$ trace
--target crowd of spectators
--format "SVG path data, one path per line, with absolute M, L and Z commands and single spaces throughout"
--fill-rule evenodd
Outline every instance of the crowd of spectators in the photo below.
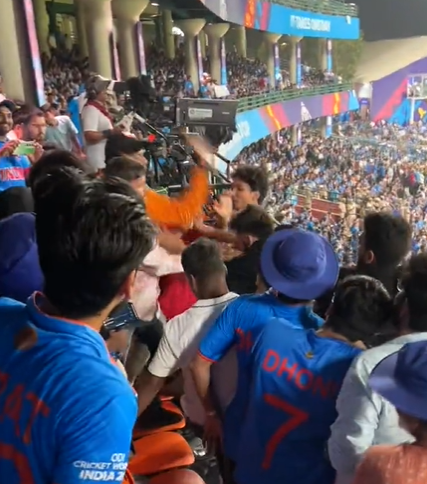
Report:
M 147 72 L 152 78 L 158 96 L 166 94 L 177 96 L 198 96 L 209 97 L 214 95 L 214 86 L 221 85 L 221 79 L 213 79 L 210 74 L 210 67 L 209 56 L 203 59 L 204 81 L 199 91 L 195 91 L 192 79 L 185 70 L 185 58 L 182 44 L 177 48 L 174 59 L 169 59 L 163 50 L 153 43 L 146 48 L 146 58 Z M 88 66 L 88 59 L 81 59 L 76 45 L 70 50 L 64 46 L 52 49 L 50 56 L 44 55 L 42 61 L 46 91 L 47 101 L 58 105 L 62 112 L 66 113 L 68 100 L 81 92 L 87 79 L 91 73 Z M 290 82 L 289 68 L 280 69 L 278 78 L 272 87 L 266 64 L 258 59 L 243 58 L 235 52 L 228 52 L 226 56 L 227 72 L 227 86 L 231 97 L 243 97 L 279 89 L 288 89 L 297 87 Z M 300 89 L 304 89 L 332 82 L 342 82 L 332 73 L 328 73 L 315 68 L 303 65 Z
M 323 139 L 314 121 L 303 128 L 300 145 L 292 146 L 291 133 L 284 130 L 244 150 L 233 165 L 230 190 L 212 202 L 216 225 L 205 225 L 202 205 L 188 227 L 164 226 L 154 218 L 150 201 L 159 200 L 145 181 L 150 169 L 137 139 L 124 136 L 120 127 L 113 127 L 106 107 L 106 81 L 93 78 L 82 119 L 86 144 L 83 151 L 69 118 L 58 116 L 69 94 L 77 95 L 87 72 L 84 61 L 58 55 L 45 62 L 49 105 L 43 110 L 20 108 L 7 100 L 0 101 L 0 317 L 0 429 L 3 452 L 0 474 L 6 483 L 123 480 L 136 421 L 157 399 L 157 394 L 179 374 L 182 378 L 180 407 L 192 431 L 204 439 L 207 454 L 218 463 L 224 484 L 267 484 L 286 481 L 307 484 L 425 484 L 427 477 L 427 356 L 427 202 L 425 156 L 427 132 L 423 123 L 404 128 L 382 123 L 337 124 L 333 137 Z M 185 92 L 187 79 L 179 57 L 171 62 L 158 56 L 148 61 L 159 93 L 168 88 Z M 129 349 L 135 341 L 134 327 L 145 329 L 154 322 L 161 331 L 138 372 Z M 258 60 L 249 65 L 233 54 L 229 70 L 241 79 L 242 95 L 256 89 L 255 78 L 266 73 Z M 206 167 L 214 151 L 199 138 L 192 143 L 201 165 L 195 171 L 208 192 Z M 105 328 L 115 310 L 124 304 L 133 315 L 110 334 Z M 330 82 L 321 72 L 306 71 L 305 83 Z M 201 237 L 186 246 L 181 235 L 191 226 Z M 164 484 L 201 484 L 192 473 Z M 154 281 L 152 308 L 147 301 L 147 278 Z M 138 447 L 151 463 L 149 444 Z M 163 198 L 170 209 L 181 201 Z M 323 200 L 327 209 L 314 208 L 316 200 Z
M 99 481 L 99 475 L 122 480 L 129 455 L 136 417 L 159 405 L 158 393 L 180 373 L 183 384 L 176 390 L 189 428 L 206 441 L 208 455 L 216 457 L 225 484 L 266 484 L 289 481 L 305 484 L 425 484 L 427 451 L 425 402 L 427 361 L 427 258 L 423 251 L 408 258 L 414 240 L 412 223 L 401 214 L 380 209 L 357 219 L 361 231 L 354 235 L 358 257 L 354 267 L 339 262 L 340 252 L 323 236 L 335 222 L 327 216 L 320 221 L 294 215 L 277 227 L 261 204 L 276 196 L 275 211 L 282 212 L 287 202 L 286 186 L 308 181 L 300 167 L 313 166 L 328 181 L 331 164 L 326 166 L 326 152 L 339 157 L 341 140 L 322 141 L 307 130 L 302 147 L 291 149 L 283 131 L 280 140 L 266 140 L 234 167 L 230 193 L 223 193 L 214 204 L 217 226 L 207 226 L 198 218 L 192 224 L 203 236 L 186 247 L 180 237 L 184 229 L 162 230 L 148 214 L 151 189 L 146 184 L 144 158 L 136 158 L 141 145 L 129 138 L 132 147 L 120 146 L 96 176 L 87 172 L 84 160 L 62 150 L 19 155 L 14 154 L 20 143 L 6 138 L 12 124 L 9 103 L 0 106 L 0 148 L 2 152 L 0 243 L 3 251 L 0 272 L 0 311 L 5 323 L 0 329 L 0 368 L 5 382 L 0 396 L 0 432 L 6 445 L 20 449 L 19 460 L 43 484 L 62 478 Z M 129 344 L 142 339 L 134 329 L 153 325 L 161 329 L 137 373 L 128 373 L 139 353 L 129 352 Z M 140 320 L 147 308 L 141 277 L 174 276 L 175 292 L 162 282 L 154 298 L 154 320 Z M 27 434 L 10 404 L 20 391 L 41 407 Z M 131 325 L 121 322 L 112 335 L 105 328 L 114 309 L 133 300 Z M 22 125 L 21 139 L 43 139 L 42 114 L 34 111 Z M 364 134 L 394 141 L 397 129 L 384 125 L 365 129 Z M 0 459 L 0 473 L 10 483 L 20 482 L 8 459 Z M 194 149 L 205 164 L 213 152 L 205 143 L 194 143 Z M 286 170 L 273 182 L 267 178 L 268 162 Z M 175 484 L 201 484 L 200 477 L 185 473 Z M 121 473 L 99 474 L 100 470 L 119 460 Z M 370 161 L 381 184 L 384 159 Z M 219 241 L 225 241 L 238 251 L 226 259 Z M 135 450 L 149 460 L 153 448 L 142 444 Z M 422 136 L 422 129 L 413 128 L 405 136 Z M 164 269 L 172 257 L 175 261 L 172 275 Z M 298 149 L 306 162 L 293 165 Z M 163 467 L 170 449 L 161 449 Z M 406 197 L 418 197 L 411 187 Z M 208 179 L 203 165 L 197 172 Z M 13 169 L 13 178 L 7 178 L 6 172 Z M 418 198 L 413 202 L 424 209 Z M 170 484 L 165 473 L 163 483 Z
M 267 206 L 278 220 L 300 225 L 311 230 L 318 230 L 330 239 L 340 259 L 346 263 L 354 263 L 357 258 L 358 237 L 361 230 L 361 220 L 364 214 L 372 210 L 387 210 L 401 214 L 409 220 L 413 228 L 412 250 L 416 253 L 425 249 L 427 245 L 427 191 L 424 182 L 427 171 L 425 164 L 427 145 L 427 131 L 424 124 L 416 124 L 404 128 L 384 123 L 353 122 L 349 125 L 339 125 L 334 135 L 328 139 L 323 138 L 314 123 L 304 125 L 301 145 L 292 147 L 290 130 L 284 130 L 245 149 L 235 162 L 235 166 L 247 163 L 266 166 L 271 178 L 271 191 Z M 298 205 L 298 193 L 309 198 L 329 200 L 331 207 L 335 206 L 335 214 L 326 212 L 322 215 L 312 211 L 305 203 Z

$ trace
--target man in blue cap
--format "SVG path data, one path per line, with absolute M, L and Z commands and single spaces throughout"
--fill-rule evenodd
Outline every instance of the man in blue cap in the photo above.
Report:
M 237 484 L 265 484 L 280 482 L 293 482 L 301 484 L 334 484 L 335 472 L 325 456 L 325 449 L 331 426 L 336 417 L 336 398 L 345 375 L 353 359 L 364 347 L 364 341 L 386 324 L 390 316 L 392 305 L 390 296 L 380 282 L 367 276 L 353 276 L 345 280 L 337 289 L 325 323 L 321 329 L 304 331 L 290 327 L 287 321 L 282 319 L 271 319 L 254 339 L 250 352 L 248 369 L 250 390 L 248 394 L 240 436 L 234 477 Z M 277 277 L 276 267 L 265 267 L 273 262 L 267 254 L 263 267 L 270 277 Z M 302 285 L 293 292 L 294 299 L 310 293 L 310 285 L 307 283 L 307 293 Z M 293 273 L 289 264 L 289 277 L 297 279 L 299 273 Z
M 331 246 L 326 239 L 314 233 L 295 229 L 288 229 L 279 231 L 268 238 L 261 252 L 261 274 L 266 286 L 272 288 L 267 294 L 242 296 L 227 306 L 201 343 L 199 355 L 193 363 L 193 374 L 200 398 L 204 402 L 207 417 L 205 430 L 210 438 L 215 438 L 222 427 L 221 420 L 215 411 L 215 407 L 209 396 L 210 366 L 221 359 L 233 345 L 237 347 L 239 374 L 235 398 L 225 413 L 223 426 L 224 436 L 224 452 L 228 461 L 232 462 L 236 460 L 240 432 L 249 391 L 249 380 L 247 374 L 247 367 L 254 338 L 254 334 L 272 318 L 281 318 L 290 327 L 300 329 L 317 329 L 323 324 L 323 320 L 313 313 L 311 307 L 312 300 L 317 298 L 327 291 L 334 289 L 338 276 L 339 268 L 338 261 Z
M 397 352 L 390 355 L 380 362 L 373 371 L 369 379 L 369 384 L 373 391 L 392 404 L 398 412 L 400 425 L 415 438 L 412 445 L 404 444 L 393 446 L 375 446 L 367 451 L 356 473 L 354 484 L 382 484 L 392 482 L 399 483 L 424 484 L 427 480 L 427 410 L 426 406 L 427 394 L 427 341 L 418 341 L 407 344 Z

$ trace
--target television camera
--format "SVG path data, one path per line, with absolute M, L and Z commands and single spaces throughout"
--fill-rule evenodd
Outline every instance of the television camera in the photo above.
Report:
M 123 81 L 112 81 L 112 88 L 119 102 L 110 108 L 117 124 L 121 125 L 128 131 L 139 132 L 145 142 L 145 148 L 150 168 L 149 180 L 152 187 L 166 187 L 172 196 L 176 191 L 176 186 L 185 187 L 188 182 L 188 176 L 191 166 L 198 162 L 197 157 L 190 146 L 186 145 L 184 136 L 204 136 L 215 149 L 232 139 L 233 134 L 236 130 L 237 100 L 218 99 L 181 98 L 172 93 L 164 93 L 157 96 L 150 77 L 142 75 Z M 212 187 L 214 192 L 230 183 L 225 175 L 212 167 Z M 216 156 L 229 165 L 230 161 L 218 154 Z

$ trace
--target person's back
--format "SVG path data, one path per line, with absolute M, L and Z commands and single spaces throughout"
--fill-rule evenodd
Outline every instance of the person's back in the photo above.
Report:
M 107 348 L 100 334 L 101 328 L 113 310 L 131 297 L 136 271 L 154 244 L 155 230 L 146 218 L 142 200 L 124 181 L 91 179 L 74 170 L 65 168 L 51 173 L 35 185 L 35 229 L 38 259 L 43 277 L 43 294 L 37 292 L 24 304 L 8 299 L 0 299 L 0 315 L 2 322 L 0 329 L 0 436 L 0 467 L 1 481 L 11 484 L 31 483 L 38 484 L 114 481 L 122 482 L 126 471 L 137 407 L 136 397 L 125 378 L 110 359 Z M 21 245 L 26 235 L 21 236 L 9 243 Z
M 425 484 L 427 477 L 427 424 L 427 415 L 425 403 L 427 394 L 427 341 L 418 341 L 409 343 L 397 352 L 386 357 L 378 364 L 369 377 L 369 386 L 395 407 L 398 413 L 400 426 L 410 433 L 414 440 L 413 444 L 403 444 L 396 446 L 374 446 L 366 452 L 353 480 L 353 484 Z
M 92 329 L 76 322 L 52 318 L 43 313 L 37 305 L 42 302 L 42 296 L 36 294 L 26 305 L 4 298 L 0 300 L 0 315 L 2 322 L 0 329 L 0 406 L 2 417 L 0 421 L 1 447 L 0 472 L 3 481 L 11 484 L 28 483 L 47 483 L 51 482 L 72 483 L 82 480 L 94 482 L 102 477 L 121 482 L 125 470 L 129 443 L 131 438 L 130 431 L 136 416 L 136 399 L 131 388 L 118 369 L 111 361 L 102 337 Z M 100 442 L 106 437 L 94 431 L 90 439 L 83 438 L 81 431 L 86 428 L 95 429 L 101 425 L 112 426 L 111 442 Z M 116 461 L 105 449 L 107 444 L 114 450 L 118 444 L 123 453 L 123 458 Z M 118 417 L 129 421 L 120 434 L 114 431 Z
M 335 401 L 345 375 L 354 357 L 358 355 L 363 342 L 371 333 L 384 325 L 390 314 L 391 304 L 389 294 L 377 280 L 363 276 L 346 279 L 338 288 L 334 302 L 324 326 L 317 331 L 306 331 L 290 327 L 287 321 L 272 319 L 254 338 L 254 343 L 250 352 L 250 380 L 251 386 L 240 439 L 235 477 L 238 484 L 260 484 L 274 482 L 297 482 L 301 484 L 333 484 L 335 473 L 326 456 L 326 444 L 330 431 L 330 426 L 336 417 Z
M 380 362 L 391 355 L 396 354 L 405 344 L 427 341 L 427 326 L 426 322 L 427 260 L 426 254 L 420 254 L 412 257 L 402 273 L 401 286 L 402 292 L 395 298 L 394 309 L 394 324 L 397 337 L 379 346 L 370 349 L 359 356 L 350 367 L 337 400 L 338 417 L 331 428 L 331 436 L 328 443 L 329 455 L 332 463 L 337 472 L 336 484 L 352 484 L 357 466 L 372 446 L 386 444 L 393 445 L 412 442 L 414 438 L 399 424 L 399 417 L 394 406 L 369 386 L 369 377 Z
M 234 461 L 238 444 L 241 426 L 245 413 L 250 386 L 248 365 L 255 335 L 273 318 L 279 318 L 285 320 L 288 327 L 296 329 L 319 329 L 324 321 L 312 312 L 311 304 L 312 294 L 306 291 L 307 286 L 314 295 L 323 292 L 334 285 L 338 274 L 338 264 L 335 256 L 325 240 L 316 235 L 311 235 L 301 231 L 281 231 L 270 237 L 264 245 L 261 257 L 262 274 L 266 281 L 266 286 L 273 287 L 270 291 L 261 295 L 242 296 L 228 305 L 201 342 L 197 361 L 193 366 L 193 375 L 196 379 L 201 378 L 197 373 L 202 369 L 206 372 L 206 364 L 202 361 L 217 362 L 235 345 L 238 359 L 238 378 L 235 396 L 224 415 L 224 447 L 226 456 Z M 314 258 L 317 254 L 313 247 L 327 259 L 325 274 L 312 283 L 313 274 L 300 271 L 305 282 L 297 283 L 293 277 L 299 270 L 298 266 L 312 249 Z M 292 240 L 293 247 L 285 246 L 290 236 L 299 240 Z M 283 250 L 283 257 L 276 257 L 278 250 Z M 287 290 L 291 292 L 294 297 L 286 295 Z M 284 264 L 279 268 L 275 267 L 276 263 Z M 291 268 L 290 261 L 295 264 Z
M 329 428 L 336 416 L 335 399 L 346 372 L 353 359 L 360 351 L 347 343 L 319 336 L 313 331 L 304 331 L 291 328 L 282 320 L 272 320 L 264 330 L 261 337 L 254 345 L 253 376 L 250 399 L 240 439 L 235 477 L 238 484 L 279 482 L 318 483 L 327 484 L 333 482 L 334 473 L 325 455 L 325 444 L 329 435 Z
M 159 347 L 160 351 L 155 356 L 148 369 L 151 374 L 158 375 L 164 367 L 165 361 L 165 352 L 161 350 L 161 346 L 167 341 L 172 353 L 179 357 L 175 367 L 182 368 L 184 384 L 184 392 L 181 403 L 186 416 L 190 418 L 191 422 L 200 425 L 204 424 L 205 417 L 204 410 L 197 395 L 189 367 L 190 363 L 197 354 L 200 341 L 227 305 L 239 296 L 235 293 L 229 292 L 217 298 L 199 300 L 189 309 L 180 315 L 170 320 L 165 327 L 164 340 Z M 212 376 L 212 387 L 218 399 L 223 412 L 234 396 L 237 375 L 236 354 L 230 350 L 213 369 Z

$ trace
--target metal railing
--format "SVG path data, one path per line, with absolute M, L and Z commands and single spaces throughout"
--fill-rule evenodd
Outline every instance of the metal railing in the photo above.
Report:
M 238 113 L 260 108 L 271 104 L 298 99 L 305 97 L 329 94 L 351 90 L 353 87 L 352 83 L 331 84 L 333 83 L 320 86 L 316 86 L 311 88 L 293 89 L 287 89 L 278 91 L 274 91 L 256 95 L 240 98 L 238 106 Z
M 341 0 L 267 0 L 268 2 L 275 3 L 288 7 L 306 11 L 319 13 L 329 15 L 358 17 L 358 7 L 352 3 L 348 4 Z

